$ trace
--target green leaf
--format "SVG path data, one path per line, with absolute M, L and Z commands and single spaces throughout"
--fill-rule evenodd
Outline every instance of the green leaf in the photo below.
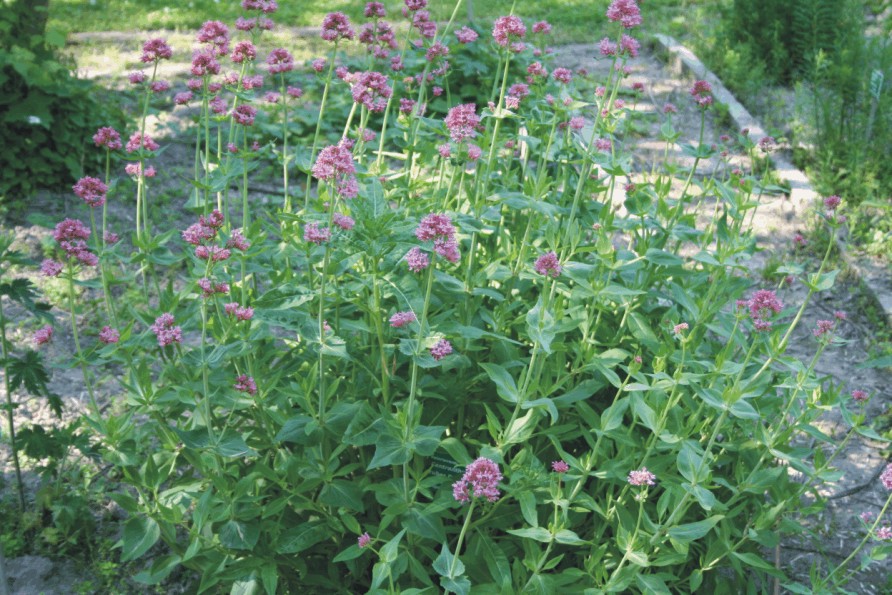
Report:
M 389 565 L 394 563 L 397 559 L 399 554 L 399 545 L 407 530 L 406 529 L 402 529 L 379 550 L 380 558 L 381 562 Z
M 389 434 L 382 435 L 377 442 L 375 453 L 367 469 L 369 470 L 390 465 L 402 465 L 411 459 L 412 454 L 416 452 L 422 456 L 431 456 L 440 445 L 440 437 L 445 430 L 444 426 L 417 426 L 413 435 L 408 442 L 404 442 L 402 438 Z
M 267 563 L 261 569 L 261 579 L 267 595 L 276 595 L 278 580 L 278 573 L 277 566 L 272 563 Z
M 516 497 L 520 505 L 521 512 L 524 519 L 530 526 L 535 527 L 539 526 L 536 505 L 536 498 L 533 491 L 521 491 Z
M 497 394 L 509 403 L 516 404 L 520 399 L 517 387 L 513 378 L 502 366 L 490 363 L 480 363 L 480 365 L 489 376 L 496 386 Z
M 524 410 L 540 407 L 546 409 L 550 415 L 552 424 L 557 422 L 559 415 L 555 402 L 549 398 L 542 398 L 523 402 L 521 406 Z
M 725 516 L 717 515 L 701 521 L 685 524 L 674 527 L 668 530 L 668 533 L 671 538 L 682 543 L 687 543 L 703 537 Z
M 682 258 L 672 253 L 662 250 L 652 248 L 647 250 L 645 257 L 646 260 L 657 265 L 670 267 L 671 266 L 681 266 L 684 262 Z
M 551 344 L 556 335 L 554 318 L 550 311 L 543 309 L 543 299 L 541 295 L 536 305 L 527 314 L 526 319 L 528 336 L 542 348 L 547 354 L 551 354 Z
M 440 576 L 448 578 L 456 578 L 462 576 L 465 571 L 465 567 L 461 560 L 456 558 L 450 551 L 447 543 L 444 541 L 442 545 L 440 555 L 433 561 L 433 569 Z
M 546 543 L 551 542 L 553 537 L 551 532 L 542 527 L 529 527 L 520 529 L 508 530 L 507 533 L 520 537 L 530 539 Z
M 512 580 L 512 576 L 510 566 L 507 558 L 504 552 L 494 543 L 492 539 L 482 534 L 478 534 L 478 538 L 474 543 L 478 548 L 477 553 L 482 552 L 483 557 L 491 576 L 501 588 L 503 592 L 511 586 Z
M 638 573 L 635 578 L 637 585 L 641 588 L 642 593 L 646 593 L 649 595 L 670 595 L 671 592 L 663 580 L 658 576 Z
M 365 550 L 361 548 L 359 548 L 358 544 L 354 544 L 342 551 L 333 559 L 333 562 L 343 562 L 355 559 L 359 557 L 363 554 Z
M 733 557 L 746 565 L 765 571 L 774 576 L 783 577 L 783 573 L 777 570 L 774 566 L 755 554 L 747 552 L 742 553 L 738 552 L 732 552 L 731 554 Z
M 280 536 L 279 543 L 275 551 L 280 554 L 292 554 L 301 552 L 310 548 L 328 537 L 329 531 L 326 522 L 319 520 L 306 522 L 288 529 Z
M 362 499 L 362 489 L 356 482 L 344 480 L 335 480 L 325 485 L 319 495 L 319 500 L 321 503 L 336 507 L 345 507 L 360 512 L 364 512 L 364 505 Z
M 148 585 L 154 585 L 163 581 L 176 567 L 181 561 L 180 556 L 174 555 L 168 555 L 154 560 L 150 569 L 142 571 L 133 576 L 134 580 L 140 583 Z
M 555 541 L 562 544 L 569 545 L 581 545 L 589 543 L 582 539 L 574 532 L 568 529 L 561 529 L 555 535 Z
M 248 446 L 243 437 L 233 430 L 228 430 L 220 438 L 214 449 L 217 453 L 224 457 L 234 457 L 257 456 L 257 452 Z
M 426 512 L 413 506 L 405 514 L 403 518 L 404 525 L 410 534 L 416 535 L 437 542 L 443 542 L 446 538 L 445 529 L 441 517 L 437 514 L 430 512 Z
M 149 517 L 135 517 L 128 520 L 124 527 L 122 542 L 123 546 L 122 562 L 127 562 L 141 556 L 153 546 L 160 539 L 160 529 L 157 522 L 153 519 Z
M 219 532 L 219 538 L 222 545 L 231 549 L 244 550 L 252 550 L 257 543 L 260 531 L 258 523 L 247 523 L 231 519 L 222 525 Z
M 440 582 L 441 587 L 448 593 L 449 592 L 455 593 L 458 595 L 469 595 L 471 587 L 470 581 L 467 577 L 462 576 L 455 578 L 441 577 Z

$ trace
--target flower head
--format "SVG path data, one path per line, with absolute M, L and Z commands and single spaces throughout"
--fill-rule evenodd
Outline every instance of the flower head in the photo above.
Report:
M 880 479 L 885 489 L 892 491 L 892 462 L 886 466 L 885 470 L 881 473 Z
M 440 339 L 434 346 L 430 348 L 430 352 L 433 358 L 438 361 L 449 355 L 453 352 L 453 348 L 451 344 L 448 340 Z
M 172 56 L 172 50 L 163 38 L 153 38 L 145 42 L 143 46 L 143 51 L 140 60 L 144 63 L 157 62 L 163 59 L 170 59 Z
M 33 335 L 33 339 L 35 346 L 40 346 L 47 343 L 51 341 L 54 331 L 53 327 L 49 325 L 45 325 L 45 326 L 37 330 Z
M 243 104 L 238 106 L 233 110 L 232 115 L 233 120 L 238 124 L 245 126 L 249 126 L 253 125 L 257 113 L 257 109 L 250 105 L 246 104 Z
M 455 32 L 456 37 L 459 43 L 464 44 L 468 44 L 473 42 L 478 39 L 479 36 L 477 32 L 470 28 L 465 26 Z
M 120 332 L 117 330 L 109 326 L 104 326 L 100 331 L 98 337 L 99 337 L 99 341 L 105 344 L 113 344 L 117 343 L 120 339 Z
M 352 40 L 355 36 L 355 32 L 351 26 L 348 18 L 343 12 L 333 12 L 326 15 L 323 20 L 321 35 L 322 39 L 328 41 L 338 41 L 342 39 Z
M 42 275 L 48 277 L 54 277 L 58 276 L 61 272 L 63 268 L 63 264 L 57 261 L 50 259 L 46 259 L 42 261 L 40 268 Z
M 841 197 L 837 195 L 833 195 L 823 199 L 823 203 L 825 207 L 828 211 L 834 211 L 841 203 Z
M 783 307 L 775 292 L 770 290 L 757 290 L 745 304 L 748 309 L 753 320 L 756 330 L 763 331 L 769 330 L 771 326 L 770 318 L 774 315 L 780 313 Z
M 324 227 L 320 228 L 317 223 L 311 222 L 304 226 L 304 239 L 305 241 L 319 245 L 329 241 L 331 234 L 328 227 Z
M 562 273 L 562 267 L 559 262 L 557 255 L 554 251 L 551 251 L 539 257 L 535 262 L 534 267 L 537 273 L 554 278 L 556 278 Z
M 645 468 L 643 467 L 639 470 L 630 471 L 627 479 L 629 484 L 633 486 L 655 485 L 656 476 Z
M 358 193 L 355 175 L 355 164 L 350 150 L 343 144 L 329 146 L 321 150 L 312 169 L 313 176 L 320 180 L 326 181 L 336 186 L 337 192 L 346 198 L 354 198 Z
M 554 472 L 561 474 L 566 473 L 569 469 L 569 465 L 562 460 L 558 460 L 560 461 L 555 461 L 551 463 L 551 467 Z
M 408 264 L 409 270 L 416 273 L 420 272 L 425 269 L 430 265 L 430 260 L 427 254 L 417 247 L 413 247 L 404 257 Z
M 471 497 L 478 498 L 484 497 L 490 502 L 496 502 L 501 495 L 497 485 L 504 478 L 497 463 L 484 457 L 480 457 L 467 466 L 464 474 L 461 480 L 453 484 L 453 495 L 456 500 L 463 503 L 469 502 Z
M 607 18 L 613 22 L 620 22 L 624 28 L 630 29 L 641 24 L 642 20 L 639 8 L 635 0 L 613 0 L 606 12 Z
M 174 343 L 180 343 L 182 340 L 182 331 L 181 327 L 175 325 L 175 319 L 171 313 L 164 313 L 156 319 L 154 324 L 150 327 L 157 337 L 158 344 L 161 348 Z
M 93 207 L 102 206 L 106 200 L 106 194 L 108 187 L 100 180 L 96 178 L 87 176 L 80 179 L 73 187 L 74 193 L 83 200 L 88 206 Z
M 423 218 L 416 229 L 415 234 L 418 239 L 422 241 L 433 240 L 440 237 L 445 238 L 450 238 L 454 237 L 455 229 L 450 217 L 444 214 L 437 214 L 431 213 Z
M 368 532 L 366 532 L 359 536 L 357 541 L 359 548 L 364 548 L 370 545 L 371 541 L 371 538 Z M 374 4 L 373 2 L 369 4 Z
M 245 375 L 241 375 L 236 378 L 236 382 L 234 386 L 235 389 L 253 396 L 257 393 L 257 386 L 253 377 Z
M 393 328 L 402 328 L 417 320 L 415 313 L 411 311 L 400 311 L 402 312 L 397 312 L 391 316 L 389 320 L 390 324 Z
M 122 148 L 122 144 L 120 135 L 113 127 L 100 127 L 93 137 L 94 144 L 98 147 L 104 147 L 109 150 L 117 150 Z
M 159 149 L 159 146 L 147 133 L 144 137 L 141 132 L 137 131 L 131 135 L 125 148 L 128 153 L 132 153 L 139 150 L 141 147 L 149 151 L 155 151 Z
M 522 21 L 519 17 L 512 15 L 497 18 L 493 27 L 493 37 L 497 44 L 501 46 L 506 47 L 523 39 L 526 34 L 526 28 Z
M 294 67 L 293 57 L 290 52 L 282 48 L 278 48 L 271 51 L 266 61 L 270 73 L 273 74 L 283 73 L 292 71 Z
M 240 41 L 235 46 L 231 54 L 230 59 L 236 63 L 242 63 L 246 61 L 252 61 L 256 59 L 256 47 L 249 41 Z
M 460 143 L 466 139 L 472 139 L 476 137 L 477 133 L 476 129 L 480 122 L 480 118 L 476 113 L 476 105 L 472 104 L 460 104 L 450 109 L 444 121 L 450 133 L 450 136 L 453 142 Z
M 373 113 L 378 113 L 383 112 L 392 93 L 386 76 L 378 72 L 370 71 L 359 75 L 351 90 L 354 102 L 359 103 Z
M 866 401 L 870 395 L 865 391 L 856 389 L 851 392 L 851 396 L 853 400 L 860 403 Z

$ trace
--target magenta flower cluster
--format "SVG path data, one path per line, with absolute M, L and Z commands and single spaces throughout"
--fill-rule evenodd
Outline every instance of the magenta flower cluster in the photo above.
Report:
M 634 486 L 655 485 L 656 476 L 652 472 L 648 471 L 646 467 L 643 467 L 639 470 L 634 470 L 629 472 L 627 480 L 630 485 Z
M 312 169 L 313 176 L 319 180 L 327 182 L 333 185 L 338 193 L 345 198 L 356 198 L 359 190 L 355 175 L 356 170 L 351 151 L 344 143 L 326 147 L 320 152 Z
M 504 479 L 497 463 L 485 457 L 480 457 L 467 466 L 462 479 L 453 484 L 453 495 L 456 500 L 462 503 L 467 503 L 472 498 L 485 498 L 490 502 L 496 502 L 501 495 L 497 485 Z
M 156 319 L 154 323 L 150 328 L 156 336 L 158 344 L 162 348 L 175 343 L 178 344 L 182 342 L 182 330 L 180 326 L 175 325 L 175 321 L 174 316 L 170 313 L 164 313 Z
M 767 331 L 771 329 L 772 324 L 770 319 L 775 315 L 780 313 L 783 307 L 782 303 L 774 291 L 768 290 L 757 290 L 745 304 L 754 323 L 754 326 L 757 331 Z
M 562 267 L 559 262 L 557 254 L 553 251 L 550 251 L 536 259 L 534 266 L 537 273 L 554 278 L 558 277 L 562 271 Z
M 98 258 L 89 249 L 86 242 L 92 232 L 80 220 L 66 219 L 56 225 L 54 232 L 54 238 L 69 259 L 73 259 L 87 266 L 97 266 Z M 55 276 L 48 273 L 56 269 L 55 265 L 42 266 L 42 272 L 48 276 Z

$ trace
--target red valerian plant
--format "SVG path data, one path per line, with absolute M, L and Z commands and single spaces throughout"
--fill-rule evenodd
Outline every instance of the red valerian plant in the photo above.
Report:
M 145 130 L 149 107 L 176 90 L 152 93 L 158 62 L 173 55 L 163 40 L 148 41 L 141 58 L 154 69 L 133 77 L 145 109 L 126 146 L 115 131 L 102 127 L 93 141 L 108 155 L 125 149 L 136 198 L 135 231 L 111 240 L 103 212 L 129 184 L 86 177 L 74 189 L 92 226 L 70 218 L 56 228 L 57 251 L 40 266 L 43 276 L 65 280 L 77 356 L 92 400 L 87 428 L 123 485 L 113 498 L 129 516 L 122 531 L 122 560 L 136 560 L 161 540 L 166 548 L 136 580 L 157 585 L 179 565 L 194 572 L 197 591 L 396 592 L 442 588 L 450 592 L 707 592 L 783 574 L 760 555 L 817 508 L 800 505 L 832 476 L 833 457 L 853 433 L 869 435 L 861 391 L 821 390 L 814 364 L 795 364 L 787 352 L 809 301 L 835 281 L 826 263 L 787 263 L 783 272 L 809 290 L 802 306 L 791 308 L 784 289 L 752 287 L 737 269 L 755 250 L 746 217 L 769 188 L 766 178 L 726 153 L 716 169 L 701 173 L 700 161 L 733 149 L 707 138 L 706 109 L 715 102 L 709 83 L 696 81 L 688 105 L 655 107 L 667 153 L 684 133 L 694 166 L 682 176 L 662 163 L 635 169 L 624 138 L 636 126 L 636 107 L 645 97 L 625 80 L 640 44 L 628 34 L 643 21 L 637 1 L 614 0 L 607 10 L 608 26 L 599 57 L 610 65 L 600 81 L 551 62 L 543 42 L 552 26 L 508 14 L 495 19 L 490 40 L 455 21 L 435 22 L 424 0 L 405 0 L 402 41 L 386 23 L 383 3 L 368 3 L 359 37 L 344 13 L 332 12 L 321 22 L 326 51 L 301 70 L 285 47 L 256 60 L 276 2 L 244 0 L 245 14 L 233 26 L 210 20 L 199 32 L 187 94 L 175 101 L 198 113 L 189 201 L 194 223 L 176 231 L 150 219 L 152 161 L 162 148 Z M 499 63 L 478 104 L 455 102 L 459 66 L 485 43 Z M 77 284 L 101 292 L 107 314 L 81 338 Z M 102 410 L 93 387 L 99 372 L 121 374 L 119 407 Z M 845 329 L 844 316 L 820 322 L 808 344 L 817 359 Z M 281 175 L 283 200 L 274 206 L 250 197 L 272 163 Z M 844 441 L 834 442 L 816 426 L 820 414 L 832 406 L 853 426 Z M 815 204 L 829 235 L 844 224 L 841 198 Z M 296 108 L 318 115 L 312 136 L 294 138 Z M 135 291 L 107 282 L 117 268 L 130 269 Z M 849 569 L 839 569 L 814 578 L 815 584 L 841 585 Z M 353 43 L 364 65 L 345 67 L 338 52 Z M 693 113 L 700 129 L 677 131 L 674 113 Z M 885 536 L 884 507 L 870 531 L 871 538 Z M 102 283 L 85 283 L 79 276 L 96 265 Z M 706 193 L 717 202 L 712 212 L 701 209 Z

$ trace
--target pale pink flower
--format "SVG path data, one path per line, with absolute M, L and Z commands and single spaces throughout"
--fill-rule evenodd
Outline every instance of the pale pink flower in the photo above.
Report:
M 304 239 L 305 241 L 319 245 L 329 241 L 330 237 L 330 231 L 328 227 L 324 227 L 320 228 L 317 223 L 313 222 L 304 226 Z
M 643 467 L 639 470 L 630 471 L 627 480 L 630 485 L 634 486 L 655 485 L 656 476 L 645 468 Z
M 106 203 L 106 195 L 108 188 L 102 181 L 97 178 L 87 176 L 80 179 L 73 187 L 74 193 L 84 201 L 89 207 L 99 207 Z
M 455 32 L 456 37 L 460 44 L 468 44 L 473 42 L 478 39 L 478 35 L 476 31 L 466 26 L 465 26 Z
M 156 335 L 159 346 L 162 347 L 175 343 L 180 343 L 182 340 L 182 329 L 174 324 L 175 320 L 172 314 L 168 313 L 164 313 L 156 319 L 154 324 L 150 328 Z
M 497 463 L 484 457 L 480 457 L 467 466 L 464 474 L 461 480 L 453 484 L 453 495 L 456 500 L 462 503 L 467 503 L 472 498 L 485 498 L 490 502 L 496 502 L 501 495 L 497 485 L 504 479 Z
M 56 277 L 62 272 L 63 268 L 63 264 L 57 261 L 50 259 L 46 259 L 42 261 L 40 268 L 42 275 L 48 277 Z
M 869 395 L 866 391 L 856 389 L 851 392 L 851 398 L 856 402 L 863 402 L 868 399 Z
M 419 247 L 413 247 L 404 257 L 407 262 L 410 271 L 416 273 L 420 272 L 425 269 L 430 265 L 430 261 L 428 255 L 424 253 Z
M 390 317 L 389 321 L 391 326 L 394 328 L 402 328 L 417 320 L 416 315 L 411 311 L 402 311 L 396 313 Z
M 243 374 L 238 376 L 235 383 L 234 388 L 240 392 L 244 392 L 252 396 L 257 393 L 257 386 L 255 380 L 251 377 Z
M 98 147 L 103 146 L 109 150 L 117 150 L 122 148 L 122 144 L 120 135 L 113 127 L 101 127 L 93 137 L 94 144 Z
M 551 467 L 554 472 L 561 474 L 565 473 L 569 471 L 569 466 L 565 461 L 559 460 L 560 461 L 555 461 L 551 463 Z
M 462 104 L 454 107 L 449 110 L 445 119 L 445 123 L 450 132 L 450 137 L 454 142 L 459 143 L 467 139 L 473 139 L 478 134 L 476 129 L 480 122 L 480 118 L 476 113 L 476 106 L 473 104 Z
M 562 267 L 559 262 L 557 255 L 554 251 L 551 251 L 539 257 L 535 262 L 534 267 L 537 273 L 554 278 L 556 278 L 562 273 Z
M 526 28 L 522 21 L 519 17 L 512 15 L 497 18 L 493 27 L 493 36 L 497 44 L 506 48 L 511 43 L 521 40 L 526 36 Z
M 170 59 L 172 56 L 172 50 L 163 38 L 154 38 L 144 42 L 142 53 L 140 60 L 144 63 L 157 62 L 163 59 Z
M 290 52 L 289 52 L 283 48 L 278 48 L 271 51 L 266 61 L 270 74 L 276 74 L 283 73 L 292 71 L 294 67 L 293 57 Z
M 54 332 L 53 326 L 47 325 L 39 329 L 34 333 L 33 337 L 33 341 L 36 346 L 40 346 L 50 342 L 52 339 Z
M 355 32 L 351 26 L 348 18 L 343 12 L 333 12 L 326 15 L 323 20 L 321 35 L 322 39 L 328 41 L 338 41 L 344 39 L 351 40 L 355 37 Z
M 111 344 L 118 343 L 120 339 L 120 332 L 117 330 L 109 326 L 104 326 L 100 331 L 98 335 L 99 341 L 105 344 Z
M 620 22 L 624 28 L 630 29 L 641 24 L 642 20 L 639 8 L 634 0 L 613 0 L 606 12 L 607 18 L 613 22 Z
M 357 541 L 359 549 L 365 548 L 369 546 L 371 542 L 371 538 L 368 532 L 366 532 L 359 536 Z

